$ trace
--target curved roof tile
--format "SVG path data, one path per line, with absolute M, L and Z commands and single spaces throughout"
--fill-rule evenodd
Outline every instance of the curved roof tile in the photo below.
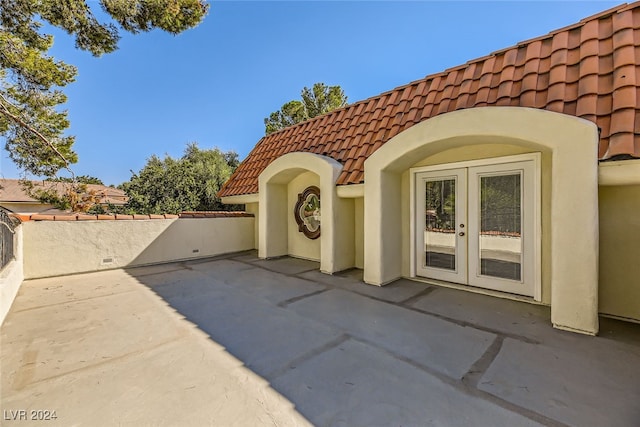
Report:
M 594 122 L 601 128 L 599 154 L 601 161 L 618 157 L 640 157 L 640 109 L 638 105 L 640 89 L 640 2 L 618 6 L 582 20 L 578 23 L 468 62 L 307 121 L 262 138 L 219 192 L 220 196 L 258 193 L 258 175 L 277 157 L 290 152 L 304 150 L 331 157 L 345 164 L 337 185 L 356 184 L 364 181 L 363 163 L 365 159 L 388 140 L 409 127 L 433 116 L 464 108 L 504 105 L 539 108 L 577 116 Z

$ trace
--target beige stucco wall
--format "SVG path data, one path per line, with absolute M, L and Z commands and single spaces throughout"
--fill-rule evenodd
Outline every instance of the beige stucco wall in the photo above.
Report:
M 261 188 L 274 187 L 270 197 L 259 195 L 277 206 L 275 218 L 289 218 L 291 206 L 290 183 L 303 185 L 309 170 L 316 171 L 324 188 L 323 197 L 329 193 L 334 207 L 331 211 L 333 231 L 327 238 L 333 248 L 324 256 L 327 273 L 349 267 L 349 253 L 353 254 L 353 266 L 365 269 L 365 282 L 381 285 L 410 273 L 410 168 L 531 153 L 541 153 L 541 301 L 552 306 L 552 321 L 556 327 L 591 334 L 598 332 L 597 313 L 640 321 L 640 264 L 636 259 L 640 249 L 640 214 L 640 163 L 634 160 L 596 164 L 597 131 L 592 124 L 570 116 L 530 109 L 492 107 L 457 112 L 440 116 L 413 127 L 391 140 L 365 163 L 366 185 L 336 187 L 331 182 L 340 166 L 321 156 L 304 153 L 289 155 L 261 181 Z M 329 164 L 334 174 L 313 163 Z M 342 245 L 351 238 L 353 245 L 351 251 Z M 288 252 L 289 238 L 284 240 L 284 250 Z M 328 216 L 327 207 L 323 202 L 323 214 Z M 279 232 L 273 228 L 270 234 L 278 236 Z M 288 222 L 283 220 L 286 230 L 289 235 Z M 255 203 L 248 211 L 257 210 Z M 337 189 L 333 195 L 328 189 Z
M 341 200 L 335 201 L 334 220 L 344 230 L 353 229 L 353 266 L 365 269 L 365 280 L 375 284 L 383 284 L 397 276 L 410 276 L 410 168 L 530 153 L 541 152 L 541 264 L 542 302 L 552 305 L 554 324 L 560 328 L 590 333 L 597 332 L 597 313 L 640 321 L 640 265 L 637 261 L 640 245 L 640 162 L 633 160 L 601 163 L 597 168 L 595 158 L 596 135 L 592 126 L 576 118 L 536 111 L 515 111 L 513 124 L 508 120 L 494 120 L 506 112 L 514 113 L 513 109 L 490 108 L 456 113 L 456 116 L 471 115 L 471 120 L 451 120 L 454 124 L 424 126 L 431 132 L 415 129 L 401 136 L 401 141 L 428 155 L 404 157 L 412 160 L 387 164 L 369 183 L 368 195 L 378 199 L 372 206 L 381 205 L 384 209 L 369 210 L 370 222 L 382 224 L 381 233 L 365 233 L 365 203 L 360 186 L 340 186 L 336 192 Z M 280 169 L 285 170 L 294 166 L 299 169 L 273 183 L 281 184 L 302 173 L 300 188 L 309 174 L 304 172 L 305 163 L 296 159 Z M 385 254 L 382 258 L 370 257 L 368 269 L 366 251 L 372 248 Z M 333 236 L 335 246 L 341 246 L 340 242 L 351 238 L 349 234 L 339 233 Z M 394 159 L 402 155 L 381 152 L 383 157 Z M 421 148 L 415 141 L 429 141 L 429 147 Z M 435 121 L 449 122 L 451 116 L 445 115 Z M 255 203 L 246 209 L 257 213 L 258 207 Z M 283 194 L 289 206 L 291 196 L 286 190 Z M 397 230 L 400 242 L 389 237 Z M 494 119 L 493 124 L 483 118 L 486 113 Z M 396 260 L 400 271 L 395 277 Z M 375 180 L 379 187 L 371 188 Z M 353 221 L 342 219 L 352 217 Z
M 24 260 L 24 273 L 25 279 L 62 275 L 132 266 L 158 263 L 212 256 L 251 249 L 254 247 L 254 217 L 242 217 L 240 218 L 208 218 L 161 220 L 90 221 L 31 221 L 23 224 Z
M 282 156 L 272 162 L 259 176 L 259 206 L 258 255 L 262 258 L 269 258 L 293 253 L 289 249 L 289 222 L 293 207 L 289 203 L 289 184 L 303 174 L 312 173 L 318 177 L 322 210 L 320 244 L 320 271 L 329 274 L 352 267 L 354 263 L 354 235 L 353 202 L 338 197 L 335 183 L 342 169 L 342 164 L 329 157 L 306 152 L 294 152 Z M 348 212 L 351 216 L 342 214 Z
M 640 321 L 640 185 L 630 185 L 628 186 L 600 186 L 599 191 L 600 229 L 600 262 L 599 285 L 599 313 Z
M 551 304 L 551 246 L 550 233 L 543 232 L 550 229 L 551 213 L 551 152 L 545 149 L 542 153 L 541 170 L 541 220 L 542 224 L 541 261 L 542 303 Z M 509 144 L 497 144 L 488 143 L 455 148 L 440 152 L 416 162 L 412 167 L 429 166 L 466 161 L 486 159 L 537 152 L 530 148 Z M 409 226 L 404 226 L 403 231 L 403 275 L 410 276 L 410 255 L 411 239 Z M 410 225 L 410 197 L 403 197 L 402 216 L 407 219 L 402 222 Z M 410 195 L 409 183 L 410 175 L 408 169 L 403 175 L 402 183 L 403 187 L 403 194 Z
M 640 159 L 631 159 L 627 160 L 606 161 L 599 164 L 599 186 L 615 186 L 640 185 Z
M 364 269 L 364 198 L 361 197 L 354 199 L 354 221 L 355 253 L 354 266 L 357 268 Z
M 397 135 L 370 156 L 365 162 L 365 229 L 381 230 L 373 236 L 366 234 L 364 281 L 371 284 L 382 285 L 402 276 L 406 249 L 406 223 L 410 223 L 402 207 L 407 205 L 406 172 L 412 165 L 446 150 L 461 148 L 460 154 L 472 146 L 491 144 L 518 146 L 533 152 L 550 153 L 550 198 L 550 213 L 541 234 L 550 236 L 550 283 L 551 319 L 554 327 L 594 335 L 598 330 L 598 170 L 597 155 L 598 133 L 593 123 L 571 116 L 536 109 L 513 107 L 479 107 L 440 115 L 413 126 Z M 576 237 L 580 235 L 580 244 L 576 245 Z
M 253 203 L 245 203 L 245 211 L 254 215 L 255 220 L 254 221 L 254 245 L 253 249 L 258 249 L 258 237 L 259 211 L 259 207 L 257 202 Z
M 21 225 L 16 228 L 14 236 L 14 255 L 15 259 L 5 266 L 0 273 L 0 324 L 1 326 L 15 298 L 24 278 L 23 265 L 23 230 Z
M 298 194 L 303 192 L 307 187 L 312 186 L 319 187 L 319 177 L 314 173 L 305 171 L 290 181 L 287 187 L 287 229 L 288 253 L 292 256 L 317 261 L 319 261 L 321 253 L 320 239 L 309 239 L 300 231 L 294 217 L 294 208 L 298 198 Z M 322 206 L 322 193 L 321 195 L 321 208 Z
M 356 252 L 355 248 L 356 242 L 355 202 L 355 199 L 337 199 L 337 204 L 339 211 L 337 212 L 336 225 L 339 229 L 339 232 L 335 234 L 336 242 L 336 246 L 342 249 L 340 253 L 340 259 L 336 260 L 336 271 L 344 270 L 355 267 L 356 257 Z

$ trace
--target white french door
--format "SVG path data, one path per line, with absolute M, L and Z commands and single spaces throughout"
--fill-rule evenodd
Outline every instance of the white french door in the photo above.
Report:
M 528 296 L 537 296 L 539 287 L 539 194 L 538 157 L 515 156 L 511 158 L 493 159 L 494 164 L 487 161 L 461 163 L 448 169 L 444 166 L 421 168 L 413 172 L 414 202 L 414 257 L 415 275 L 430 278 Z
M 416 173 L 417 186 L 416 205 L 416 237 L 417 275 L 453 282 L 467 284 L 467 253 L 466 220 L 467 168 L 462 168 L 439 171 Z

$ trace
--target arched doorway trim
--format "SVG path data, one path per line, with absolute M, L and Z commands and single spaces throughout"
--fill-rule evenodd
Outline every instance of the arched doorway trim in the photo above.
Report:
M 555 327 L 594 335 L 598 330 L 598 163 L 597 154 L 598 134 L 597 127 L 591 122 L 575 117 L 543 110 L 517 107 L 482 107 L 456 111 L 432 118 L 411 127 L 390 140 L 367 159 L 365 165 L 364 228 L 377 231 L 366 233 L 364 260 L 365 267 L 364 278 L 368 284 L 382 285 L 402 276 L 403 241 L 401 235 L 404 220 L 401 214 L 403 200 L 401 180 L 403 173 L 420 160 L 447 149 L 485 143 L 520 145 L 536 151 L 551 153 L 551 218 L 548 224 L 543 224 L 543 232 L 551 233 L 552 262 L 550 267 L 552 322 Z

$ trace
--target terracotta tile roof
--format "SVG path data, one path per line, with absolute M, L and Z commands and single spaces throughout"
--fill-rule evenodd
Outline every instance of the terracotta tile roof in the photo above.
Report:
M 24 190 L 18 179 L 0 179 L 0 202 L 10 202 L 37 203 L 38 201 L 27 194 Z M 100 203 L 106 204 L 110 203 L 114 205 L 124 205 L 128 199 L 124 191 L 119 189 L 102 185 L 92 184 L 87 184 L 87 191 L 93 192 L 100 197 Z M 67 183 L 44 181 L 32 181 L 33 184 L 47 189 L 54 188 L 60 194 L 64 193 Z
M 262 138 L 219 192 L 220 196 L 258 193 L 258 176 L 273 160 L 285 153 L 303 151 L 329 156 L 343 163 L 344 168 L 337 181 L 338 185 L 362 183 L 364 178 L 364 160 L 388 140 L 413 125 L 434 116 L 460 109 L 484 106 L 517 106 L 543 109 L 577 116 L 595 123 L 601 129 L 599 155 L 601 160 L 619 157 L 640 157 L 640 68 L 640 1 L 629 5 L 624 4 L 584 19 L 580 22 L 452 68 L 288 128 Z
M 254 214 L 243 212 L 215 211 L 201 211 L 203 212 L 186 211 L 177 215 L 169 214 L 135 214 L 131 215 L 115 214 L 111 215 L 97 214 L 99 215 L 69 213 L 49 214 L 10 214 L 14 217 L 19 218 L 22 222 L 33 221 L 75 221 L 98 220 L 105 220 L 109 221 L 120 220 L 137 220 L 191 218 L 225 218 L 248 217 L 254 217 Z

